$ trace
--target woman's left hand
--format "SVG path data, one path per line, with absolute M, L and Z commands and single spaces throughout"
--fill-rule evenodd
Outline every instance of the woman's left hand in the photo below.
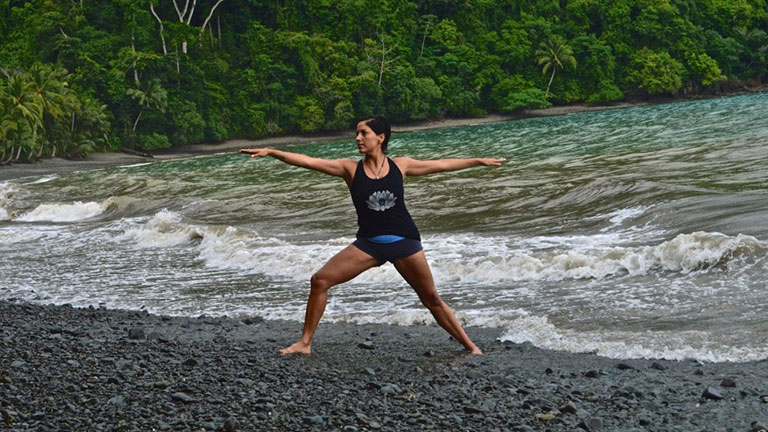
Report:
M 506 159 L 504 158 L 482 158 L 478 160 L 480 161 L 480 163 L 485 166 L 501 166 L 502 162 L 506 161 Z

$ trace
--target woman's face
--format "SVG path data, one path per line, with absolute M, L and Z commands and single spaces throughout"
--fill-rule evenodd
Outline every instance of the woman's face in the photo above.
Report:
M 363 154 L 368 154 L 377 148 L 380 148 L 385 136 L 383 133 L 378 135 L 365 123 L 367 122 L 363 121 L 358 124 L 356 130 L 356 140 L 359 152 Z

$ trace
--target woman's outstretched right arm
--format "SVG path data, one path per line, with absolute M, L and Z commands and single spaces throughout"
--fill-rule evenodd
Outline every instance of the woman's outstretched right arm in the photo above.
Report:
M 356 167 L 356 162 L 350 159 L 342 159 L 332 160 L 317 158 L 295 153 L 268 148 L 245 148 L 240 150 L 240 153 L 250 154 L 252 158 L 269 156 L 282 161 L 288 164 L 321 172 L 329 175 L 341 177 L 349 181 L 354 174 L 354 170 Z

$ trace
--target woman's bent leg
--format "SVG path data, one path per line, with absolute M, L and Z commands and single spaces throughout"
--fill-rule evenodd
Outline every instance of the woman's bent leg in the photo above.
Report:
M 481 350 L 471 341 L 463 329 L 452 311 L 447 304 L 443 302 L 436 290 L 429 266 L 423 251 L 419 251 L 411 256 L 397 260 L 394 264 L 397 270 L 417 293 L 421 301 L 430 311 L 440 326 L 444 329 L 463 345 L 468 352 L 475 354 L 482 354 Z
M 301 353 L 307 355 L 311 354 L 311 345 L 314 334 L 327 304 L 327 292 L 333 286 L 350 280 L 366 270 L 379 264 L 377 260 L 354 246 L 350 245 L 334 256 L 317 272 L 311 277 L 311 288 L 305 315 L 305 320 L 302 335 L 299 341 L 279 351 L 283 354 Z

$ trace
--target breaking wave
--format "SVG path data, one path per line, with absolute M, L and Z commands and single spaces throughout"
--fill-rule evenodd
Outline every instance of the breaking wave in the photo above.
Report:
M 672 272 L 685 274 L 733 265 L 764 255 L 768 248 L 768 244 L 751 236 L 740 234 L 735 236 L 706 232 L 696 232 L 677 236 L 654 246 L 627 246 L 605 244 L 606 238 L 599 234 L 592 240 L 559 238 L 557 242 L 546 242 L 539 238 L 527 239 L 503 239 L 473 235 L 434 235 L 424 242 L 436 281 L 447 282 L 494 284 L 523 281 L 554 281 L 592 279 L 599 280 L 612 277 L 645 275 L 656 272 Z M 264 237 L 244 227 L 209 226 L 186 223 L 180 214 L 163 209 L 140 227 L 126 230 L 119 240 L 132 241 L 139 247 L 173 247 L 183 245 L 197 248 L 198 257 L 209 267 L 258 273 L 283 279 L 304 280 L 324 262 L 354 239 L 347 238 L 310 242 L 288 241 L 274 237 Z M 390 265 L 362 275 L 353 282 L 368 282 L 397 275 Z M 539 247 L 555 243 L 556 247 Z

